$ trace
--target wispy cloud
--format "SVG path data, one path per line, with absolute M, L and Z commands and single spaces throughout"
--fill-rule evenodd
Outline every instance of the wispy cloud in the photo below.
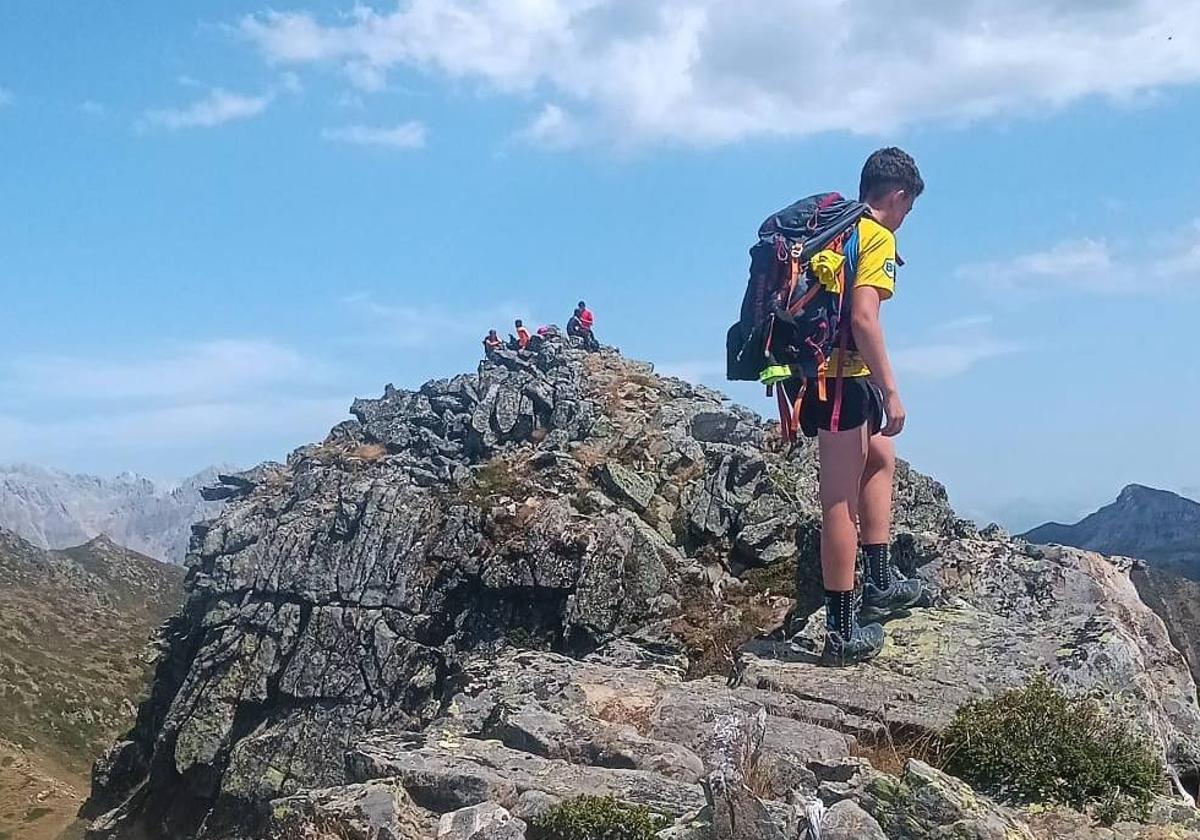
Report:
M 1043 250 L 1018 255 L 1008 259 L 964 265 L 957 272 L 962 279 L 978 282 L 1002 292 L 1019 292 L 1033 294 L 1049 294 L 1064 290 L 1107 295 L 1200 291 L 1200 219 L 1188 226 L 1141 241 L 1115 241 L 1087 238 L 1062 241 Z
M 307 440 L 322 433 L 347 414 L 348 400 L 344 398 L 292 398 L 193 403 L 187 405 L 80 414 L 70 419 L 31 420 L 0 414 L 0 452 L 28 451 L 32 444 L 59 445 L 69 442 L 80 448 L 101 445 L 123 447 L 129 446 L 168 447 L 179 443 L 181 436 L 191 445 L 219 440 L 230 435 L 276 434 L 282 429 L 294 429 L 298 425 L 324 424 L 308 430 L 308 437 L 295 437 L 296 441 Z M 0 456 L 0 461 L 11 460 L 5 456 Z
M 379 90 L 392 72 L 415 69 L 453 81 L 481 82 L 486 90 L 523 98 L 541 90 L 569 105 L 589 135 L 635 142 L 718 144 L 763 135 L 799 136 L 827 131 L 893 131 L 903 124 L 933 120 L 955 122 L 1059 108 L 1092 95 L 1127 103 L 1136 95 L 1200 81 L 1200 19 L 1190 4 L 1148 0 L 1085 1 L 967 0 L 957 3 L 907 2 L 887 16 L 868 3 L 778 3 L 770 15 L 747 15 L 741 5 L 714 0 L 679 0 L 662 4 L 602 0 L 511 3 L 473 0 L 408 0 L 381 11 L 363 3 L 340 17 L 307 11 L 261 13 L 241 19 L 238 29 L 272 65 L 331 67 L 357 89 Z M 763 50 L 781 32 L 822 32 L 792 52 Z M 847 62 L 843 58 L 864 44 L 872 45 L 875 63 Z M 887 66 L 888 84 L 880 84 L 877 66 Z M 806 84 L 782 86 L 778 80 L 798 78 Z M 552 120 L 554 111 L 543 111 L 538 120 Z
M 188 451 L 201 461 L 225 457 L 248 460 L 297 442 L 320 438 L 334 422 L 344 418 L 351 395 L 346 393 L 343 372 L 319 358 L 268 339 L 218 339 L 174 347 L 142 349 L 138 356 L 71 355 L 31 355 L 0 363 L 0 462 L 15 460 L 72 463 L 119 463 L 149 465 Z
M 427 133 L 425 125 L 418 121 L 409 121 L 393 127 L 375 127 L 355 125 L 324 129 L 321 136 L 327 140 L 357 145 L 399 149 L 416 149 L 425 147 Z
M 1023 349 L 1020 344 L 990 338 L 980 337 L 902 347 L 893 352 L 891 358 L 898 371 L 905 374 L 926 378 L 938 379 L 954 377 L 965 373 L 984 360 L 1019 352 Z
M 183 452 L 195 452 L 198 464 L 228 457 L 248 458 L 279 457 L 294 443 L 320 439 L 332 425 L 346 418 L 350 396 L 298 396 L 244 399 L 157 407 L 110 407 L 108 411 L 79 411 L 66 418 L 58 417 L 30 418 L 0 411 L 0 463 L 28 461 L 75 464 L 104 463 L 106 469 L 127 468 L 138 463 L 148 466 Z
M 19 357 L 0 368 L 0 379 L 6 394 L 99 402 L 129 400 L 184 402 L 212 401 L 286 383 L 314 383 L 329 379 L 330 367 L 291 348 L 266 340 L 235 340 L 221 339 L 183 346 L 167 352 L 136 359 L 104 359 L 91 356 L 32 355 Z
M 303 93 L 304 87 L 299 75 L 294 72 L 288 71 L 281 74 L 278 81 L 278 86 L 283 92 L 295 95 Z
M 521 142 L 544 148 L 563 149 L 578 145 L 582 140 L 584 135 L 581 127 L 571 115 L 558 105 L 547 103 L 529 123 L 516 134 L 516 139 Z
M 953 320 L 933 329 L 922 342 L 903 344 L 891 352 L 890 358 L 897 371 L 903 375 L 931 379 L 944 379 L 964 374 L 983 361 L 998 357 L 1022 352 L 1026 348 L 1020 343 L 1000 338 L 993 334 L 991 316 L 970 316 Z
M 101 103 L 94 100 L 87 100 L 79 104 L 78 109 L 83 114 L 94 117 L 104 117 L 107 113 L 107 108 Z
M 8 89 L 0 85 L 0 109 L 8 105 L 9 105 L 15 101 L 15 95 Z
M 143 127 L 156 127 L 171 130 L 194 128 L 210 128 L 233 122 L 254 118 L 264 112 L 272 101 L 271 95 L 243 95 L 215 87 L 201 98 L 181 107 L 145 111 L 139 124 Z
M 511 330 L 515 318 L 522 318 L 530 327 L 537 325 L 527 306 L 517 302 L 502 302 L 493 305 L 455 310 L 429 306 L 382 303 L 365 294 L 355 294 L 342 299 L 342 306 L 366 323 L 366 329 L 361 335 L 371 343 L 403 347 L 435 346 L 472 339 L 481 339 L 488 328 L 495 327 L 503 334 Z

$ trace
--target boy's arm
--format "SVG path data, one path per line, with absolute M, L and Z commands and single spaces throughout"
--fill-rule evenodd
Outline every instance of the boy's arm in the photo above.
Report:
M 854 288 L 851 317 L 851 326 L 857 348 L 871 372 L 871 380 L 883 391 L 886 422 L 881 433 L 889 437 L 897 435 L 902 431 L 905 421 L 905 410 L 900 400 L 893 370 L 886 349 L 879 315 L 882 301 L 880 290 L 873 286 L 859 285 Z

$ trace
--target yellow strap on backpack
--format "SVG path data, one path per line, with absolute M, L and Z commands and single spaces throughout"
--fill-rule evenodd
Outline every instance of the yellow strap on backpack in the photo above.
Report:
M 760 373 L 759 379 L 761 384 L 770 386 L 792 378 L 793 374 L 791 367 L 787 365 L 774 365 L 766 368 Z
M 813 256 L 810 260 L 809 267 L 820 284 L 830 293 L 839 294 L 842 286 L 841 277 L 845 259 L 844 255 L 835 252 L 831 250 L 823 250 Z

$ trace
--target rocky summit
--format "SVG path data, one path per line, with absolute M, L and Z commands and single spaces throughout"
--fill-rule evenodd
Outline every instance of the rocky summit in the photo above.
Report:
M 1188 799 L 1200 769 L 1200 709 L 1187 665 L 1129 580 L 1129 563 L 1077 549 L 1033 547 L 992 528 L 981 532 L 954 516 L 942 486 L 901 464 L 896 481 L 898 559 L 931 585 L 929 605 L 889 625 L 889 642 L 876 662 L 843 671 L 815 665 L 819 588 L 814 452 L 784 451 L 775 428 L 711 390 L 666 377 L 608 350 L 593 354 L 555 337 L 534 354 L 498 352 L 474 373 L 357 401 L 325 440 L 242 474 L 226 476 L 208 495 L 229 500 L 218 519 L 195 526 L 187 562 L 187 604 L 163 629 L 167 642 L 136 724 L 96 765 L 89 803 L 90 838 L 521 838 L 552 805 L 583 794 L 609 796 L 669 818 L 663 838 L 859 838 L 1200 837 Z M 961 704 L 1024 683 L 1038 672 L 1074 692 L 1087 692 L 1152 743 L 1169 770 L 1147 823 L 1098 827 L 1082 814 L 1005 807 L 919 759 L 917 746 L 945 727 Z

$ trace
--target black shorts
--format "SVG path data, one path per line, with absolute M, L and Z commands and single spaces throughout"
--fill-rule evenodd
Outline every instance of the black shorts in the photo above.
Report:
M 868 422 L 870 435 L 878 434 L 882 428 L 884 419 L 882 391 L 866 377 L 846 377 L 841 380 L 842 396 L 837 430 L 832 429 L 833 411 L 839 382 L 833 378 L 828 378 L 825 383 L 825 399 L 821 401 L 817 383 L 811 380 L 804 392 L 800 413 L 800 429 L 806 437 L 817 437 L 818 430 L 835 431 L 853 430 Z M 790 402 L 794 402 L 800 386 L 798 381 L 789 381 L 782 384 Z

